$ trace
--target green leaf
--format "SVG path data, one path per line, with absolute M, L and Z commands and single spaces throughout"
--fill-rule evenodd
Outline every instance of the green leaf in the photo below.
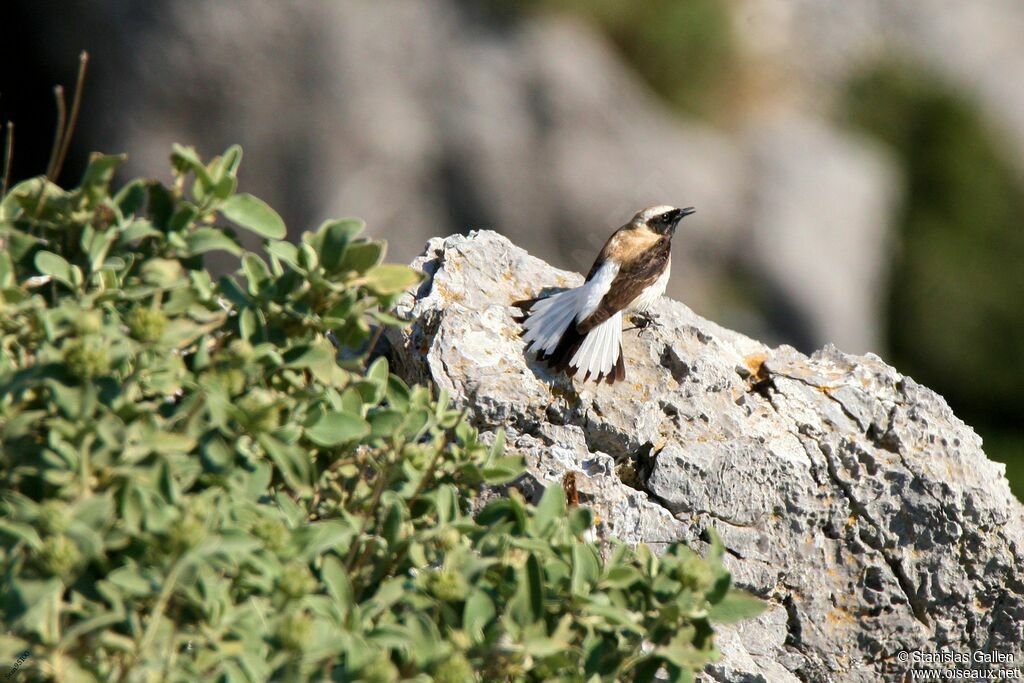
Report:
M 430 412 L 425 409 L 414 409 L 407 412 L 403 424 L 401 434 L 411 441 L 418 440 L 429 426 L 430 422 Z
M 103 613 L 97 615 L 78 622 L 64 633 L 58 646 L 63 649 L 68 647 L 90 632 L 125 621 L 124 609 L 115 609 L 114 611 Z
M 499 485 L 513 481 L 523 474 L 525 470 L 525 466 L 521 457 L 517 456 L 507 456 L 497 458 L 482 469 L 482 474 L 486 483 Z
M 394 375 L 389 375 L 386 393 L 386 397 L 389 405 L 396 409 L 404 411 L 409 410 L 410 392 L 410 388 L 398 377 Z
M 408 635 L 408 648 L 414 663 L 422 667 L 440 658 L 438 653 L 441 649 L 441 637 L 436 625 L 424 614 L 413 613 L 406 621 L 406 628 Z
M 183 174 L 189 171 L 194 172 L 198 180 L 206 191 L 212 188 L 214 183 L 207 170 L 193 147 L 173 143 L 171 160 L 173 165 L 177 169 Z
M 5 197 L 0 202 L 0 219 L 10 220 L 19 216 L 38 216 L 44 207 L 63 209 L 67 208 L 67 192 L 43 176 L 38 176 L 20 182 L 10 189 Z M 42 216 L 53 215 L 54 211 L 44 211 Z
M 389 547 L 394 547 L 400 539 L 402 524 L 405 518 L 404 507 L 400 500 L 391 500 L 387 507 L 383 522 L 381 525 L 380 537 L 387 543 Z
M 473 641 L 478 643 L 483 641 L 485 628 L 497 614 L 493 602 L 483 590 L 476 589 L 470 595 L 466 601 L 463 611 L 463 626 Z
M 371 428 L 369 423 L 360 417 L 347 413 L 336 411 L 325 413 L 311 428 L 306 429 L 305 433 L 308 439 L 321 446 L 331 447 L 359 440 L 368 435 Z
M 110 247 L 118 236 L 117 232 L 111 229 L 98 234 L 94 238 L 91 243 L 88 251 L 88 255 L 91 271 L 95 272 L 101 269 Z
M 199 228 L 187 235 L 185 239 L 189 255 L 196 255 L 215 250 L 222 250 L 227 251 L 237 256 L 243 252 L 242 248 L 226 234 L 218 228 Z
M 367 380 L 373 382 L 378 385 L 381 389 L 385 389 L 389 378 L 389 366 L 386 358 L 382 356 L 376 359 L 367 370 L 365 376 Z
M 694 646 L 692 634 L 684 631 L 679 633 L 672 637 L 668 644 L 658 648 L 653 652 L 656 655 L 688 672 L 692 670 L 699 670 L 708 661 L 707 654 Z
M 297 490 L 303 490 L 311 483 L 312 473 L 312 464 L 310 460 L 310 455 L 305 449 L 285 444 L 266 434 L 260 434 L 257 439 L 282 475 L 288 485 Z
M 748 592 L 736 589 L 732 589 L 718 602 L 710 607 L 707 618 L 713 623 L 731 624 L 746 619 L 758 616 L 767 609 L 767 603 Z
M 47 251 L 41 251 L 36 254 L 34 261 L 36 269 L 40 272 L 51 277 L 60 282 L 69 288 L 74 289 L 72 265 L 62 257 L 57 254 Z
M 454 487 L 448 483 L 437 487 L 435 494 L 435 499 L 434 503 L 438 518 L 439 524 L 447 524 L 457 517 L 459 510 L 458 495 Z
M 85 498 L 77 504 L 74 510 L 74 525 L 80 524 L 91 529 L 104 529 L 110 521 L 113 511 L 113 505 L 110 498 L 106 495 L 92 495 Z
M 341 394 L 339 409 L 353 415 L 362 415 L 363 411 L 363 403 L 361 395 L 355 388 L 349 387 Z
M 237 187 L 237 179 L 232 176 L 225 176 L 220 179 L 213 188 L 212 192 L 213 196 L 220 200 L 226 200 L 232 196 Z
M 347 610 L 351 607 L 353 599 L 353 590 L 348 574 L 340 560 L 333 555 L 328 555 L 324 558 L 320 573 L 328 592 L 342 610 Z
M 375 309 L 370 311 L 371 316 L 384 325 L 394 327 L 405 328 L 410 324 L 410 320 L 400 318 L 385 312 Z
M 637 635 L 644 635 L 646 631 L 637 624 L 640 620 L 637 614 L 619 606 L 608 605 L 604 605 L 591 601 L 585 608 L 585 614 L 601 617 L 609 623 L 628 630 Z
M 220 210 L 223 215 L 230 220 L 264 237 L 275 239 L 283 239 L 287 233 L 285 224 L 279 214 L 263 201 L 250 194 L 242 193 L 230 197 L 221 205 Z
M 142 207 L 145 201 L 146 193 L 146 181 L 142 179 L 137 179 L 130 182 L 123 187 L 114 195 L 113 200 L 117 205 L 124 216 L 131 216 Z
M 250 294 L 258 294 L 264 283 L 271 280 L 271 274 L 266 264 L 261 258 L 254 254 L 250 253 L 246 253 L 242 259 L 242 264 L 249 288 Z
M 198 546 L 193 551 L 195 558 L 212 555 L 218 555 L 231 558 L 239 558 L 246 554 L 259 549 L 262 545 L 260 541 L 239 529 L 228 528 L 209 536 Z
M 554 632 L 549 637 L 545 623 L 540 622 L 525 630 L 523 642 L 525 650 L 534 657 L 541 658 L 550 658 L 564 653 L 572 646 L 573 634 L 572 622 L 573 614 L 564 614 Z
M 635 567 L 628 565 L 618 565 L 608 569 L 605 576 L 602 580 L 602 584 L 609 587 L 623 589 L 631 586 L 642 579 L 642 575 Z
M 555 520 L 563 518 L 565 514 L 566 504 L 565 493 L 560 485 L 550 485 L 546 489 L 542 497 L 535 510 L 534 519 L 537 527 L 542 534 Z
M 371 427 L 370 438 L 384 438 L 389 437 L 395 433 L 402 424 L 405 416 L 402 412 L 395 410 L 382 409 L 371 412 L 367 417 Z
M 152 258 L 144 261 L 139 270 L 142 280 L 147 283 L 162 288 L 168 288 L 179 282 L 183 274 L 183 270 L 179 261 L 170 259 Z
M 317 249 L 322 265 L 330 272 L 335 271 L 346 255 L 349 242 L 365 228 L 364 222 L 358 218 L 324 222 L 318 229 L 313 243 Z
M 573 564 L 572 569 L 571 588 L 573 593 L 580 596 L 589 594 L 600 574 L 600 560 L 593 546 L 586 544 L 578 543 L 572 546 L 572 556 Z
M 328 373 L 336 367 L 335 352 L 334 347 L 328 342 L 322 340 L 322 344 L 315 342 L 308 346 L 297 346 L 290 349 L 284 356 L 287 366 L 294 368 L 307 368 L 315 373 L 322 374 Z
M 226 177 L 232 177 L 237 173 L 237 169 L 241 161 L 243 152 L 242 148 L 238 144 L 230 146 L 222 155 L 216 157 L 208 164 L 207 168 L 213 180 L 218 183 Z
M 6 535 L 25 542 L 32 548 L 37 549 L 41 546 L 42 542 L 38 533 L 31 525 L 25 523 L 0 519 L 0 536 Z
M 516 592 L 509 606 L 511 614 L 516 623 L 525 626 L 534 622 L 543 616 L 543 606 L 544 590 L 543 573 L 539 562 L 534 554 L 530 553 L 524 566 L 519 569 L 517 573 L 518 582 L 516 588 Z
M 396 264 L 384 264 L 372 267 L 365 274 L 362 279 L 367 288 L 379 295 L 384 295 L 400 293 L 422 280 L 422 275 L 408 266 Z
M 267 243 L 265 249 L 267 253 L 275 257 L 279 260 L 290 266 L 295 270 L 299 269 L 298 260 L 298 251 L 296 246 L 287 242 L 278 241 Z
M 121 232 L 119 238 L 119 243 L 123 244 L 144 239 L 148 237 L 159 237 L 164 234 L 155 228 L 151 222 L 147 219 L 136 219 L 125 227 Z
M 574 536 L 580 536 L 593 526 L 594 518 L 594 513 L 589 507 L 573 507 L 569 512 L 568 517 L 569 529 Z
M 405 578 L 399 577 L 394 577 L 381 583 L 371 598 L 364 603 L 364 615 L 366 619 L 371 619 L 381 612 L 389 608 L 403 597 L 406 593 L 408 589 Z
M 44 580 L 22 580 L 16 583 L 11 596 L 11 608 L 5 616 L 15 617 L 15 621 L 5 623 L 5 631 L 8 625 L 21 627 L 17 629 L 39 634 L 45 638 L 56 637 L 57 633 L 53 631 L 51 625 L 58 623 L 54 608 L 60 603 L 56 602 L 64 588 L 63 584 L 57 577 Z
M 183 232 L 193 227 L 193 224 L 198 217 L 200 212 L 199 207 L 187 202 L 180 202 L 171 215 L 167 222 L 167 229 L 172 233 Z M 180 237 L 181 235 L 171 234 L 168 239 L 172 241 Z
M 0 287 L 5 288 L 12 287 L 16 284 L 15 273 L 15 268 L 8 251 L 0 251 Z
M 254 309 L 250 307 L 245 307 L 240 311 L 238 319 L 239 330 L 239 334 L 241 338 L 248 341 L 253 337 L 257 330 L 258 324 L 256 313 Z
M 383 242 L 366 241 L 349 244 L 337 269 L 342 272 L 351 271 L 362 273 L 379 264 L 384 256 L 385 246 Z
M 231 276 L 223 276 L 218 281 L 218 288 L 221 294 L 231 302 L 237 306 L 241 307 L 248 306 L 250 302 L 249 296 L 238 284 Z
M 705 557 L 706 561 L 714 565 L 720 565 L 723 560 L 725 552 L 725 546 L 720 536 L 713 527 L 709 527 L 707 531 L 710 541 L 710 546 Z
M 107 580 L 116 586 L 127 595 L 132 596 L 141 596 L 151 594 L 154 590 L 152 582 L 142 577 L 139 572 L 139 568 L 134 566 L 130 567 L 127 566 L 116 569 L 107 575 Z
M 81 187 L 95 202 L 99 198 L 106 195 L 117 168 L 126 160 L 127 155 L 105 155 L 97 153 L 92 153 L 81 183 Z
M 495 434 L 494 440 L 488 454 L 488 462 L 491 462 L 501 457 L 504 453 L 506 442 L 506 435 L 503 427 L 499 427 Z
M 348 549 L 356 533 L 347 523 L 337 520 L 329 520 L 312 523 L 306 522 L 303 515 L 302 523 L 306 525 L 296 531 L 296 536 L 300 538 L 301 557 L 306 560 L 311 560 L 327 551 L 343 553 Z
M 156 453 L 170 454 L 177 453 L 190 453 L 197 445 L 196 439 L 188 435 L 164 431 L 153 431 L 146 435 L 146 437 L 140 440 L 140 444 L 146 446 Z

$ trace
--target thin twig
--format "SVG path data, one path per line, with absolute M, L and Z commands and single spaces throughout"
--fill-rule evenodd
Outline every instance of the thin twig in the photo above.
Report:
M 410 507 L 419 497 L 428 484 L 432 481 L 439 461 L 451 443 L 451 437 L 455 428 L 445 431 L 441 444 L 434 454 L 413 494 L 407 499 Z M 408 545 L 405 545 L 397 555 L 390 560 L 386 569 L 377 581 L 391 576 L 395 570 L 404 559 L 408 551 Z M 468 408 L 464 408 L 456 424 L 461 423 L 468 413 Z M 361 588 L 358 596 L 361 597 Z
M 361 527 L 353 542 L 345 562 L 349 575 L 352 576 L 365 559 L 365 555 L 356 560 L 356 554 L 360 546 L 361 539 L 369 527 L 371 517 L 375 518 L 378 504 L 390 477 L 392 463 L 385 460 L 382 466 L 377 466 L 377 474 L 378 478 L 375 483 L 369 507 L 363 519 Z M 353 562 L 358 562 L 357 566 L 353 566 Z
M 379 323 L 366 350 L 366 357 L 364 361 L 364 368 L 368 366 L 373 352 L 381 336 L 384 329 L 384 323 Z
M 54 92 L 57 108 L 57 122 L 50 157 L 46 169 L 46 177 L 53 182 L 54 179 L 54 171 L 62 144 L 62 140 L 66 124 L 66 106 L 64 98 L 64 91 L 63 86 L 58 85 L 54 87 Z
M 149 648 L 156 635 L 161 620 L 169 602 L 173 596 L 174 591 L 179 578 L 186 565 L 186 560 L 182 557 L 176 561 L 166 578 L 164 585 L 152 610 L 141 641 L 136 648 L 135 663 L 141 658 Z
M 359 556 L 354 565 L 348 572 L 350 578 L 355 576 L 365 563 L 367 559 L 374 549 L 374 544 L 367 542 L 362 545 L 363 551 Z M 360 586 L 359 591 L 355 594 L 360 598 L 362 594 L 362 586 Z
M 87 51 L 82 51 L 79 56 L 79 65 L 71 110 L 62 138 L 60 151 L 52 180 L 56 180 L 65 161 L 72 137 L 76 126 L 81 104 L 84 81 L 88 65 L 89 57 Z
M 12 121 L 8 121 L 6 125 L 6 130 L 4 152 L 2 166 L 0 172 L 0 199 L 6 196 L 8 186 L 10 178 L 13 154 L 14 132 L 14 125 Z
M 417 500 L 425 488 L 433 479 L 437 464 L 440 459 L 451 443 L 451 435 L 454 431 L 454 427 L 450 430 L 446 430 L 440 448 L 434 453 L 433 457 L 416 489 L 409 500 L 412 501 Z M 462 422 L 468 413 L 468 408 L 464 408 L 461 413 L 456 425 Z

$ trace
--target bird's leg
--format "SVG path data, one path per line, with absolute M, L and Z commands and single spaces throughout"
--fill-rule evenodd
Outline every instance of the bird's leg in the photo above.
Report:
M 633 324 L 632 327 L 627 328 L 626 331 L 637 329 L 640 335 L 649 328 L 654 327 L 656 328 L 662 326 L 658 320 L 659 316 L 651 311 L 637 311 L 632 314 L 630 319 Z

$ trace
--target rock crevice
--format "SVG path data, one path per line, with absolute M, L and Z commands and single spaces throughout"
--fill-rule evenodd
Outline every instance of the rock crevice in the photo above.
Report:
M 1024 509 L 1011 495 L 1001 466 L 985 458 L 979 437 L 956 417 L 941 398 L 871 355 L 851 356 L 829 346 L 808 357 L 788 347 L 771 348 L 697 316 L 681 303 L 662 298 L 654 310 L 659 324 L 624 334 L 627 380 L 612 386 L 573 382 L 526 357 L 511 303 L 550 287 L 574 287 L 582 277 L 552 268 L 491 231 L 433 240 L 415 263 L 429 278 L 401 301 L 399 312 L 415 321 L 407 330 L 389 332 L 390 355 L 397 372 L 414 381 L 433 381 L 469 411 L 486 439 L 503 427 L 509 449 L 527 459 L 529 491 L 560 482 L 566 472 L 575 472 L 582 497 L 597 511 L 600 535 L 659 548 L 680 539 L 699 549 L 713 526 L 729 550 L 726 561 L 737 583 L 770 600 L 772 607 L 759 619 L 719 632 L 723 659 L 706 670 L 711 681 L 854 681 L 901 680 L 907 669 L 896 657 L 901 650 L 1008 653 L 1024 664 L 1024 585 Z

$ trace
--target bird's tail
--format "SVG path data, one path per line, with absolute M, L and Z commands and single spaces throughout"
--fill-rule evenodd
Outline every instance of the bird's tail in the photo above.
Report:
M 555 370 L 573 376 L 579 371 L 584 372 L 584 380 L 592 378 L 613 383 L 624 378 L 625 370 L 621 347 L 622 327 L 622 313 L 618 313 L 585 334 L 578 333 L 576 318 L 587 301 L 588 292 L 585 287 L 560 292 L 546 298 L 521 301 L 514 304 L 522 310 L 523 339 L 527 344 L 527 352 L 538 352 L 538 358 Z

